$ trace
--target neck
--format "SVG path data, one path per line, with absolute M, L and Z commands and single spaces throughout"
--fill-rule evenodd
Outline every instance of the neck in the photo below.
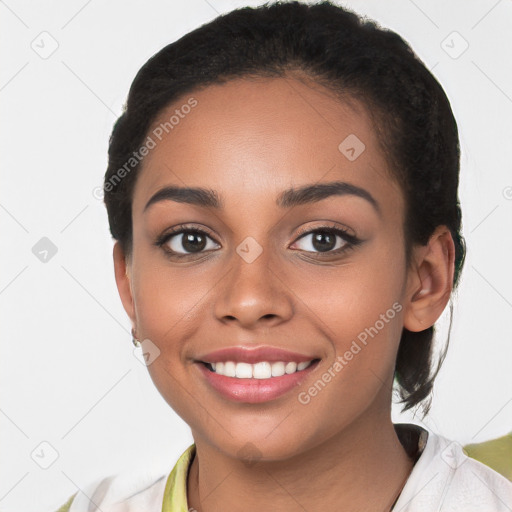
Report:
M 367 422 L 363 416 L 341 432 L 309 450 L 282 461 L 260 461 L 251 465 L 223 454 L 195 434 L 196 455 L 190 469 L 188 480 L 188 506 L 201 512 L 229 512 L 242 509 L 248 512 L 266 510 L 282 511 L 331 510 L 350 512 L 373 510 L 380 512 L 389 512 L 412 469 L 414 463 L 407 455 L 397 436 L 388 412 L 385 417 Z

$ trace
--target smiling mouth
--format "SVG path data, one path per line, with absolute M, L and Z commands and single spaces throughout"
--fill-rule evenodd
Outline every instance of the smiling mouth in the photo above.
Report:
M 305 370 L 315 363 L 320 359 L 314 359 L 305 362 L 283 361 L 270 362 L 266 361 L 258 362 L 254 364 L 243 362 L 228 361 L 222 362 L 207 362 L 201 361 L 210 372 L 227 377 L 242 379 L 270 379 L 274 377 L 281 377 L 285 375 L 289 375 L 301 372 Z

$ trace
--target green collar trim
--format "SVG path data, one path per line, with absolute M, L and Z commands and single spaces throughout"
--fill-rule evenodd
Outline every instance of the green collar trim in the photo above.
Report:
M 190 464 L 194 457 L 196 452 L 195 442 L 182 454 L 168 477 L 165 487 L 162 508 L 162 512 L 188 512 L 187 489 L 187 477 Z

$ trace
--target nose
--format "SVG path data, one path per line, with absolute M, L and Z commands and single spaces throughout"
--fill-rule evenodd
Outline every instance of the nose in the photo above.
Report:
M 281 273 L 276 260 L 271 258 L 270 250 L 263 250 L 256 259 L 246 258 L 243 253 L 234 252 L 229 264 L 230 269 L 221 281 L 215 303 L 215 314 L 218 320 L 224 323 L 237 323 L 244 328 L 253 329 L 259 326 L 266 327 L 274 326 L 289 320 L 293 313 L 293 294 L 288 286 L 279 274 Z

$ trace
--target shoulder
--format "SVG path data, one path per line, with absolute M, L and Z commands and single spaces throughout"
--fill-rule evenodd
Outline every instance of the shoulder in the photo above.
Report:
M 504 436 L 479 443 L 468 444 L 463 447 L 468 456 L 477 460 L 490 467 L 512 481 L 512 431 Z
M 417 512 L 440 510 L 447 512 L 481 512 L 485 511 L 500 512 L 510 511 L 512 503 L 512 483 L 502 475 L 480 462 L 468 456 L 460 443 L 448 439 L 429 431 L 425 448 L 415 465 L 394 510 Z
M 171 471 L 162 473 L 157 470 L 149 471 L 129 471 L 96 479 L 72 496 L 57 512 L 88 512 L 93 509 L 105 512 L 152 512 L 159 510 L 186 511 L 186 479 L 189 465 L 195 454 L 195 444 L 191 444 L 179 458 Z M 164 503 L 168 504 L 172 507 L 163 507 Z
M 140 471 L 130 471 L 104 477 L 92 481 L 69 499 L 57 512 L 87 512 L 92 509 L 104 512 L 149 512 L 161 508 L 166 480 L 166 474 L 157 475 Z

